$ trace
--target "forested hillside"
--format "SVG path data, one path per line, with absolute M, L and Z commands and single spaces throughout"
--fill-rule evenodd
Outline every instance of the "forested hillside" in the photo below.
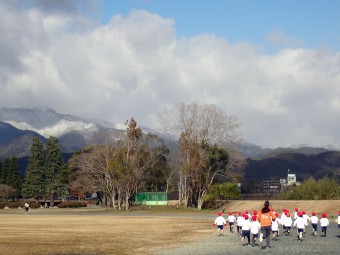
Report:
M 277 155 L 259 160 L 248 159 L 245 169 L 244 180 L 250 182 L 261 182 L 263 178 L 277 177 L 280 178 L 287 178 L 288 168 L 291 173 L 295 173 L 299 182 L 311 176 L 315 177 L 317 179 L 321 178 L 327 175 L 331 177 L 335 177 L 340 178 L 340 152 L 336 151 L 329 151 L 315 155 L 308 155 L 293 153 L 288 153 Z

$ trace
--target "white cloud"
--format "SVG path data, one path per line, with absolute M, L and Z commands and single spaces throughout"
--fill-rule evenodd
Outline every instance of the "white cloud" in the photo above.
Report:
M 28 9 L 6 8 L 5 4 L 0 4 L 0 14 L 6 14 L 0 26 L 1 37 L 0 64 L 0 106 L 31 107 L 40 106 L 52 108 L 61 113 L 67 113 L 88 118 L 99 118 L 120 123 L 133 116 L 141 126 L 156 126 L 155 116 L 165 108 L 171 107 L 180 102 L 214 103 L 230 114 L 238 117 L 245 140 L 266 146 L 283 146 L 287 144 L 334 145 L 340 148 L 339 123 L 335 120 L 339 117 L 340 79 L 340 53 L 335 54 L 319 49 L 287 48 L 275 54 L 267 55 L 260 51 L 256 46 L 242 42 L 232 44 L 225 38 L 204 34 L 186 38 L 176 38 L 175 21 L 144 11 L 133 11 L 127 18 L 117 14 L 105 25 L 98 25 L 86 16 L 76 15 L 72 12 L 43 12 L 39 9 Z M 286 45 L 291 44 L 281 33 L 281 39 Z
M 303 45 L 303 41 L 299 39 L 286 35 L 284 31 L 282 29 L 276 28 L 267 36 L 267 41 L 274 46 L 278 47 L 282 47 L 295 48 L 300 47 Z

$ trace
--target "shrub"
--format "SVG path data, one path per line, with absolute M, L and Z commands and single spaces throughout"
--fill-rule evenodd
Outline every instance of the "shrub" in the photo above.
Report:
M 7 202 L 0 202 L 0 209 L 4 209 L 8 204 Z
M 29 203 L 30 207 L 30 208 L 35 209 L 42 207 L 41 206 L 41 204 L 37 202 L 32 202 L 34 203 Z
M 20 202 L 9 202 L 7 206 L 11 209 L 16 209 L 20 206 Z
M 88 205 L 84 202 L 72 202 L 64 201 L 66 202 L 62 202 L 56 206 L 59 208 L 74 208 L 85 207 Z
M 24 208 L 26 202 L 29 204 L 30 208 L 34 208 L 40 208 L 40 204 L 35 200 L 21 200 L 20 203 L 19 207 L 20 206 L 22 208 Z M 39 204 L 38 205 L 39 206 L 37 207 L 37 205 L 34 205 L 35 204 Z

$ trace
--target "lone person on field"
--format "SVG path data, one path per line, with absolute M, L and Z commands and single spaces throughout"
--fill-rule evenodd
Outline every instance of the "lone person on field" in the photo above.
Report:
M 266 249 L 270 249 L 270 237 L 272 221 L 273 221 L 276 219 L 276 215 L 271 211 L 269 207 L 270 205 L 269 201 L 265 201 L 264 206 L 260 212 L 259 213 L 257 218 L 261 225 L 261 228 L 260 243 L 265 237 L 266 241 L 266 245 L 263 247 L 261 248 Z
M 27 214 L 29 210 L 29 205 L 27 201 L 26 202 L 24 206 L 25 208 L 25 213 Z

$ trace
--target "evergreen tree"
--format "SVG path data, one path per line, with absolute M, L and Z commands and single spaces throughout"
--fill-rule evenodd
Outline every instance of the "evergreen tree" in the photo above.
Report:
M 32 142 L 31 153 L 32 154 L 30 158 L 25 177 L 23 186 L 22 187 L 22 192 L 24 197 L 35 198 L 41 198 L 44 193 L 44 164 L 43 145 L 41 141 L 40 141 L 38 137 L 34 137 Z
M 52 196 L 55 192 L 59 195 L 62 195 L 57 193 L 61 192 L 61 190 L 60 190 L 63 185 L 62 180 L 63 182 L 63 178 L 60 178 L 61 173 L 63 168 L 63 164 L 64 164 L 62 155 L 59 143 L 57 138 L 50 136 L 47 142 L 46 158 L 45 167 L 45 185 L 46 183 L 45 189 L 47 197 Z
M 3 178 L 3 164 L 1 158 L 0 161 L 0 184 L 3 184 L 4 183 Z
M 18 161 L 16 157 L 11 157 L 9 160 L 8 167 L 6 171 L 7 173 L 5 184 L 15 189 L 16 191 L 13 195 L 18 198 L 21 192 L 21 183 L 22 183 L 20 174 L 19 173 L 19 168 Z
M 6 158 L 4 161 L 3 168 L 2 176 L 2 180 L 4 184 L 7 184 L 8 175 L 10 170 L 10 164 L 11 166 L 10 158 Z

